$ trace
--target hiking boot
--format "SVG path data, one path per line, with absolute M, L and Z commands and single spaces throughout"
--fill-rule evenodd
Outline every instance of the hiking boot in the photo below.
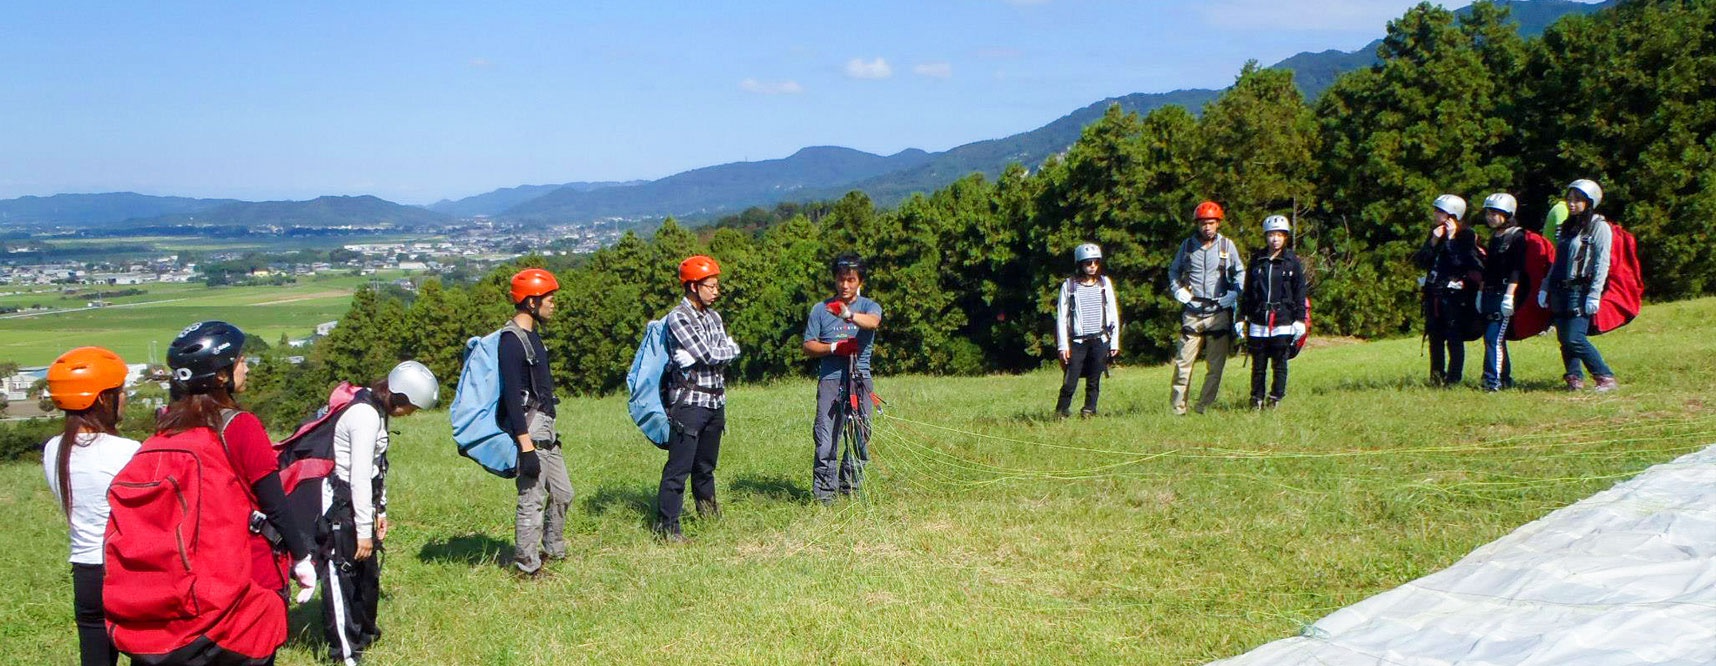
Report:
M 713 498 L 696 500 L 696 509 L 700 518 L 719 519 L 721 516 L 721 510 L 717 500 Z
M 1071 417 L 1070 411 L 1065 409 L 1059 409 L 1061 410 L 1056 410 L 1055 414 L 1058 419 L 1066 419 Z
M 1566 375 L 1564 379 L 1568 391 L 1573 392 L 1582 391 L 1585 387 L 1584 379 L 1580 376 L 1572 375 Z
M 1613 376 L 1601 376 L 1593 378 L 1596 380 L 1595 392 L 1600 393 L 1606 393 L 1618 390 L 1618 383 Z
M 1265 400 L 1265 408 L 1271 410 L 1276 409 L 1283 399 L 1282 397 L 1270 396 Z
M 1257 411 L 1261 411 L 1264 407 L 1264 400 L 1257 398 L 1253 398 L 1250 402 L 1250 406 L 1252 410 Z
M 684 536 L 679 526 L 675 525 L 669 526 L 658 523 L 654 528 L 655 535 L 665 543 L 671 545 L 675 545 L 688 543 L 689 539 Z
M 526 571 L 515 564 L 511 569 L 513 574 L 522 580 L 530 581 L 544 579 L 547 575 L 547 568 L 544 566 L 539 566 L 536 570 Z
M 1080 412 L 1080 419 L 1087 419 L 1091 418 L 1095 416 L 1097 412 L 1092 409 L 1082 409 Z

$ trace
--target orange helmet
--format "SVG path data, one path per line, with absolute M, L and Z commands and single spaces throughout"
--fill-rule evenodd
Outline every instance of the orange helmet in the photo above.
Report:
M 1199 204 L 1196 208 L 1194 215 L 1194 219 L 1199 221 L 1207 219 L 1223 220 L 1225 216 L 1223 209 L 1220 205 L 1212 201 L 1206 201 Z
M 47 371 L 48 392 L 57 408 L 68 411 L 78 411 L 90 408 L 101 393 L 107 390 L 124 386 L 129 370 L 119 355 L 105 348 L 89 346 L 71 350 L 57 358 Z
M 538 268 L 528 268 L 517 273 L 511 279 L 511 299 L 514 304 L 520 303 L 527 297 L 544 295 L 557 291 L 560 287 L 556 278 L 551 272 Z
M 679 280 L 681 284 L 701 281 L 709 277 L 721 274 L 721 270 L 718 264 L 713 258 L 703 255 L 694 255 L 682 261 L 679 267 Z

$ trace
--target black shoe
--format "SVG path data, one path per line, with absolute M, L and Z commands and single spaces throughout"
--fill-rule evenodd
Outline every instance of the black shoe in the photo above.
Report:
M 1060 419 L 1066 419 L 1071 417 L 1070 411 L 1065 409 L 1060 409 L 1055 412 L 1056 417 Z
M 696 510 L 700 518 L 719 519 L 721 516 L 721 510 L 717 500 L 713 498 L 696 500 Z
M 1260 411 L 1264 408 L 1264 404 L 1263 400 L 1257 398 L 1253 398 L 1250 402 L 1250 406 L 1252 410 Z
M 1272 396 L 1266 399 L 1265 406 L 1266 409 L 1275 409 L 1284 398 Z
M 1082 409 L 1080 412 L 1080 419 L 1088 419 L 1096 416 L 1097 412 L 1093 409 Z

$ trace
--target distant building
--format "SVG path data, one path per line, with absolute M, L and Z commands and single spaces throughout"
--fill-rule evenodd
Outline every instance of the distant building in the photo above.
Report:
M 324 337 L 330 334 L 336 327 L 338 322 L 335 320 L 318 324 L 315 329 L 317 337 Z
M 37 382 L 45 378 L 47 367 L 38 368 L 23 368 L 13 375 L 0 379 L 0 386 L 9 402 L 20 402 L 29 400 L 33 397 L 29 393 L 30 389 Z

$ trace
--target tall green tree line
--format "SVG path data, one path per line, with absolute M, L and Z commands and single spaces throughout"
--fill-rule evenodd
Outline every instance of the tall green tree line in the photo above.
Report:
M 1318 334 L 1376 337 L 1411 333 L 1416 323 L 1415 271 L 1406 258 L 1428 230 L 1428 202 L 1445 191 L 1477 201 L 1496 190 L 1517 193 L 1527 224 L 1538 224 L 1567 181 L 1596 178 L 1609 192 L 1600 210 L 1637 233 L 1649 297 L 1660 300 L 1711 293 L 1716 287 L 1716 262 L 1711 262 L 1716 195 L 1716 0 L 1635 0 L 1595 14 L 1564 19 L 1535 41 L 1519 38 L 1501 6 L 1481 2 L 1464 16 L 1425 3 L 1390 23 L 1377 66 L 1345 75 L 1313 104 L 1298 95 L 1290 72 L 1245 65 L 1231 88 L 1196 115 L 1175 105 L 1140 116 L 1113 107 L 1067 150 L 1033 171 L 1015 164 L 993 181 L 975 175 L 881 211 L 862 193 L 810 206 L 761 211 L 698 232 L 669 221 L 648 237 L 632 234 L 585 258 L 534 258 L 463 286 L 427 281 L 412 301 L 366 291 L 354 297 L 352 310 L 295 373 L 311 384 L 379 377 L 397 358 L 420 358 L 451 386 L 467 338 L 493 331 L 509 316 L 505 279 L 523 265 L 545 266 L 560 275 L 559 317 L 544 329 L 558 385 L 572 393 L 597 394 L 619 390 L 644 324 L 677 303 L 676 266 L 688 254 L 709 253 L 724 265 L 722 313 L 745 352 L 731 373 L 737 380 L 758 381 L 806 373 L 798 338 L 811 307 L 829 294 L 826 262 L 838 252 L 857 251 L 869 260 L 872 276 L 865 291 L 888 311 L 875 356 L 880 373 L 974 373 L 1035 368 L 1053 358 L 1052 293 L 1071 271 L 1070 248 L 1089 240 L 1103 245 L 1125 320 L 1124 361 L 1155 361 L 1170 354 L 1178 307 L 1167 294 L 1167 265 L 1192 229 L 1190 210 L 1210 198 L 1230 211 L 1224 231 L 1246 250 L 1260 246 L 1262 217 L 1281 213 L 1295 218 L 1295 242 L 1312 273 Z

